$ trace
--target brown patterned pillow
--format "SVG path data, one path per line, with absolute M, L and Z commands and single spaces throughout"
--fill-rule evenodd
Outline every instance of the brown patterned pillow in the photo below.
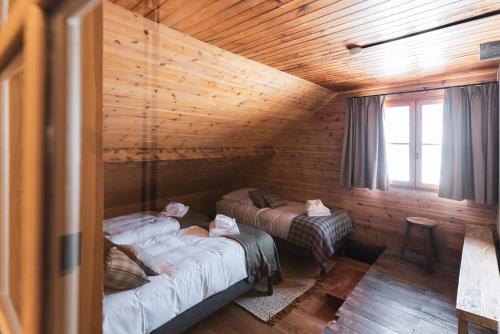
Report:
M 265 193 L 263 196 L 267 204 L 270 208 L 277 208 L 283 206 L 284 206 L 288 203 L 277 195 L 270 193 Z
M 145 272 L 147 276 L 155 276 L 160 274 L 152 269 L 145 265 L 138 257 L 136 253 L 134 248 L 128 245 L 115 245 L 112 241 L 105 237 L 104 238 L 104 247 L 103 245 L 104 253 L 104 259 L 106 259 L 111 248 L 115 247 L 129 257 L 133 261 Z
M 263 208 L 267 207 L 267 205 L 266 201 L 262 192 L 258 190 L 251 190 L 253 191 L 249 191 L 249 195 L 254 205 L 259 208 Z
M 143 270 L 132 260 L 125 254 L 113 246 L 109 251 L 104 261 L 104 285 L 107 289 L 116 290 L 126 290 L 135 288 L 149 282 L 149 280 Z
M 133 261 L 144 271 L 147 276 L 155 276 L 160 274 L 156 272 L 143 263 L 139 258 L 139 256 L 133 246 L 127 245 L 116 245 L 117 248 L 126 255 Z

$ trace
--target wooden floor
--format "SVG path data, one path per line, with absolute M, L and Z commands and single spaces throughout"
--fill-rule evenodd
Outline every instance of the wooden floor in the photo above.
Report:
M 424 274 L 423 267 L 388 254 L 383 254 L 373 266 L 347 258 L 337 257 L 335 267 L 329 272 L 327 277 L 299 307 L 280 320 L 273 326 L 267 325 L 234 304 L 230 304 L 189 330 L 187 334 L 245 334 L 249 333 L 270 334 L 314 334 L 353 333 L 369 334 L 386 333 L 417 333 L 428 334 L 457 333 L 457 319 L 455 313 L 455 298 L 458 281 L 458 268 L 444 268 L 436 266 L 434 276 Z M 342 290 L 352 290 L 341 308 L 327 293 L 343 298 L 347 294 Z M 492 333 L 472 327 L 470 333 Z M 355 284 L 364 273 L 361 283 Z
M 329 272 L 325 280 L 313 289 L 310 297 L 303 301 L 300 306 L 281 319 L 272 327 L 265 324 L 235 304 L 230 304 L 186 332 L 190 334 L 248 334 L 252 333 L 265 334 L 283 334 L 287 333 L 304 334 L 319 334 L 324 329 L 328 322 L 335 318 L 335 314 L 340 306 L 325 295 L 327 291 L 346 291 L 354 289 L 357 279 L 369 270 L 370 265 L 349 258 L 335 257 L 336 264 Z
M 361 281 L 351 293 L 338 312 L 338 319 L 328 325 L 322 334 L 345 333 L 419 333 L 426 334 L 457 333 L 457 319 L 455 309 L 456 294 L 458 282 L 458 268 L 451 268 L 437 267 L 433 275 L 425 274 L 421 265 L 416 265 L 393 255 L 383 254 L 366 274 Z M 493 333 L 479 328 L 470 328 L 470 333 Z

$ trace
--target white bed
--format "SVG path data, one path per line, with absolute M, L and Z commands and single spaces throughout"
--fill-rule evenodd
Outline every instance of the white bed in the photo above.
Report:
M 287 201 L 287 205 L 273 209 L 267 208 L 260 209 L 251 203 L 224 198 L 216 203 L 217 212 L 235 218 L 240 223 L 246 224 L 262 230 L 275 237 L 285 240 L 287 240 L 291 224 L 294 218 L 305 212 L 305 205 L 302 203 Z
M 176 232 L 156 237 L 145 242 L 141 242 L 139 246 L 150 255 L 155 269 L 160 271 L 161 275 L 149 277 L 151 282 L 132 290 L 109 293 L 104 296 L 104 317 L 103 330 L 104 334 L 141 333 L 149 333 L 188 309 L 209 297 L 225 289 L 247 277 L 244 249 L 237 242 L 224 237 L 216 238 L 209 238 L 206 230 L 197 226 L 192 226 Z M 130 216 L 128 221 L 122 219 L 109 220 L 104 229 L 109 231 L 112 226 L 122 231 L 127 228 L 136 227 L 149 219 L 143 215 L 137 216 Z

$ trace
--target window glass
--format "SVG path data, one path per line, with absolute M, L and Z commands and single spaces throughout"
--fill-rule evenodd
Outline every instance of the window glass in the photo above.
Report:
M 424 104 L 421 111 L 422 115 L 421 117 L 422 121 L 422 144 L 441 144 L 442 138 L 442 128 L 443 108 L 443 104 Z
M 386 139 L 386 143 L 409 143 L 410 137 L 410 115 L 409 106 L 399 106 L 397 107 L 393 107 L 385 108 L 385 114 L 384 123 Z
M 385 136 L 387 145 L 387 158 L 389 174 L 389 178 L 393 181 L 406 182 L 410 182 L 410 111 L 409 106 L 399 106 L 395 107 L 389 107 L 385 108 L 384 119 Z
M 423 104 L 421 108 L 421 125 L 422 137 L 421 158 L 421 183 L 433 185 L 438 185 L 440 177 L 441 157 L 442 127 L 442 122 L 443 104 Z
M 387 144 L 387 157 L 389 176 L 390 180 L 395 181 L 406 182 L 410 182 L 410 165 L 409 160 L 410 144 Z
M 439 185 L 440 176 L 441 154 L 441 145 L 422 145 L 422 162 L 421 179 L 422 183 L 426 184 L 435 185 Z

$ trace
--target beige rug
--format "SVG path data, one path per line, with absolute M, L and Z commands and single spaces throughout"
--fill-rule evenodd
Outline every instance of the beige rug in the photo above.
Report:
M 307 292 L 318 282 L 319 276 L 319 269 L 314 265 L 312 260 L 299 259 L 291 257 L 285 257 L 281 259 L 284 282 L 274 286 L 274 292 L 272 296 L 267 296 L 267 280 L 262 280 L 254 290 L 250 291 L 241 297 L 235 300 L 235 303 L 262 321 L 271 324 L 285 315 L 295 308 L 299 306 L 301 301 L 308 296 Z M 335 264 L 332 262 L 329 269 Z

